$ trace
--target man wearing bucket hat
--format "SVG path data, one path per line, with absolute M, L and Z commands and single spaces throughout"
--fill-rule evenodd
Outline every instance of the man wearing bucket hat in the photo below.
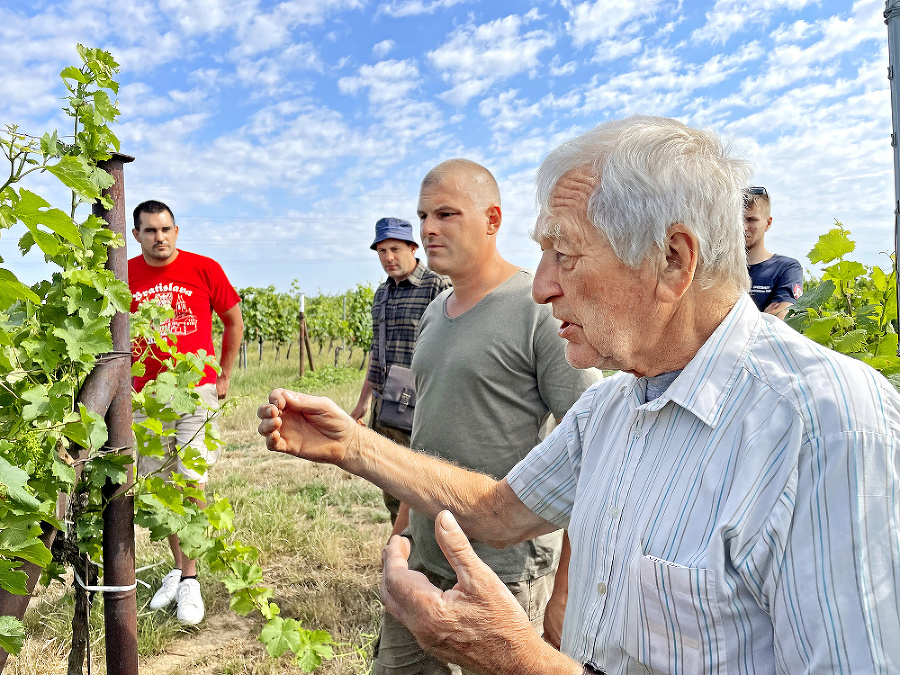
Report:
M 367 376 L 362 388 L 358 402 L 350 415 L 361 424 L 374 398 L 369 427 L 399 444 L 410 447 L 410 432 L 381 423 L 378 418 L 383 401 L 381 394 L 387 370 L 394 365 L 408 368 L 411 364 L 419 321 L 429 303 L 451 284 L 449 279 L 433 272 L 416 258 L 417 245 L 413 237 L 411 224 L 403 219 L 387 217 L 377 221 L 375 238 L 370 248 L 377 252 L 382 266 L 388 277 L 376 290 L 372 306 L 373 340 Z M 384 491 L 384 502 L 390 513 L 395 534 L 406 528 L 408 516 L 404 515 L 398 522 L 399 501 Z M 384 328 L 383 358 L 381 341 L 382 323 Z

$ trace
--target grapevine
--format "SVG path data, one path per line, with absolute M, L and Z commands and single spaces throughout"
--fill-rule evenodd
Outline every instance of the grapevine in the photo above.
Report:
M 371 309 L 375 291 L 371 285 L 357 284 L 356 287 L 341 294 L 330 295 L 321 293 L 306 299 L 305 312 L 310 339 L 317 343 L 321 354 L 327 340 L 330 348 L 336 341 L 349 346 L 348 360 L 354 348 L 360 348 L 366 354 L 370 351 L 372 340 L 372 326 Z M 290 293 L 278 293 L 273 285 L 263 288 L 250 287 L 237 290 L 241 297 L 244 323 L 244 343 L 258 345 L 258 360 L 262 360 L 263 345 L 268 342 L 275 344 L 276 358 L 283 346 L 292 344 L 299 337 L 299 286 L 295 279 Z
M 900 359 L 898 355 L 896 277 L 892 258 L 889 274 L 877 266 L 869 267 L 847 257 L 855 250 L 855 243 L 850 238 L 850 234 L 838 221 L 835 228 L 822 235 L 808 256 L 810 262 L 825 264 L 822 278 L 808 283 L 802 296 L 793 306 L 786 319 L 787 323 L 808 337 L 834 350 L 862 360 L 883 373 L 900 390 Z
M 127 285 L 105 269 L 108 248 L 125 244 L 93 214 L 77 221 L 78 207 L 99 202 L 108 210 L 113 205 L 102 193 L 113 181 L 98 165 L 120 147 L 109 126 L 119 114 L 116 102 L 118 65 L 107 51 L 77 46 L 84 66 L 65 68 L 60 74 L 68 92 L 64 112 L 74 120 L 74 136 L 61 139 L 56 132 L 34 137 L 9 124 L 0 139 L 0 148 L 9 163 L 9 176 L 0 187 L 0 232 L 25 227 L 18 241 L 23 255 L 36 247 L 56 270 L 50 277 L 28 288 L 0 261 L 0 414 L 5 432 L 0 449 L 0 590 L 27 596 L 29 578 L 22 568 L 25 562 L 58 574 L 45 541 L 47 533 L 64 527 L 57 510 L 58 495 L 77 492 L 86 498 L 77 520 L 67 533 L 92 560 L 98 561 L 101 551 L 102 486 L 108 481 L 123 485 L 132 457 L 103 451 L 108 436 L 104 419 L 77 400 L 83 383 L 102 355 L 113 351 L 109 323 L 114 313 L 128 311 L 131 299 Z M 299 666 L 311 671 L 332 654 L 329 634 L 305 629 L 294 619 L 280 617 L 270 589 L 264 587 L 256 549 L 230 539 L 234 533 L 232 508 L 226 500 L 213 498 L 203 510 L 188 499 L 200 495 L 182 480 L 170 486 L 155 475 L 134 482 L 135 523 L 148 527 L 154 540 L 177 531 L 188 554 L 203 560 L 231 592 L 231 607 L 241 615 L 258 610 L 267 621 L 260 637 L 272 657 L 291 650 Z M 199 399 L 189 384 L 197 381 L 209 357 L 180 354 L 169 348 L 169 336 L 159 333 L 160 310 L 144 309 L 131 321 L 135 336 L 169 354 L 170 368 L 133 398 L 133 405 L 149 414 L 147 421 L 133 427 L 141 453 L 162 453 L 162 421 L 197 406 Z M 31 173 L 52 174 L 72 193 L 68 213 L 55 207 L 20 184 Z M 0 618 L 0 648 L 18 654 L 25 638 L 22 624 L 11 616 Z M 186 449 L 183 460 L 186 466 L 200 469 L 205 462 Z M 220 443 L 208 425 L 205 440 L 211 448 Z M 143 364 L 137 361 L 132 372 L 141 373 Z

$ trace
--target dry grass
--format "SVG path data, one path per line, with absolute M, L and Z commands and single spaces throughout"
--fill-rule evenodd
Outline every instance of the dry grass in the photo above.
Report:
M 261 366 L 251 361 L 248 373 L 236 373 L 232 387 L 233 403 L 219 422 L 228 449 L 211 474 L 210 490 L 228 499 L 235 509 L 236 538 L 258 547 L 266 584 L 273 589 L 283 616 L 295 618 L 308 628 L 327 630 L 337 643 L 337 657 L 319 669 L 325 675 L 370 673 L 370 649 L 379 624 L 381 607 L 377 592 L 380 569 L 380 551 L 391 527 L 377 488 L 334 467 L 319 466 L 266 451 L 256 431 L 256 409 L 274 386 L 297 388 L 297 364 L 264 361 Z M 208 617 L 196 628 L 181 628 L 171 612 L 150 612 L 146 607 L 152 591 L 138 586 L 139 665 L 141 674 L 166 675 L 177 673 L 265 675 L 302 672 L 286 656 L 273 661 L 256 638 L 262 626 L 262 617 L 237 617 L 229 608 L 226 588 L 200 570 Z M 65 672 L 70 640 L 71 594 L 57 586 L 38 590 L 26 617 L 27 644 L 19 656 L 10 658 L 4 672 L 16 675 L 52 675 Z M 151 543 L 143 530 L 135 532 L 139 566 L 165 561 L 162 565 L 138 575 L 153 586 L 169 570 L 170 555 L 164 543 Z M 101 601 L 97 601 L 92 616 L 92 673 L 106 673 Z M 329 395 L 347 410 L 355 405 L 363 375 L 360 371 L 352 381 L 308 392 Z

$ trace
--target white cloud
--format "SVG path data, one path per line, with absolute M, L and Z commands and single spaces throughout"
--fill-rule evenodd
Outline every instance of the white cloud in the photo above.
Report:
M 143 73 L 148 72 L 159 66 L 185 57 L 190 49 L 183 36 L 172 31 L 155 34 L 149 30 L 139 43 L 118 46 L 113 48 L 114 56 L 121 65 L 122 71 L 137 73 Z
M 0 0 L 0 57 L 6 65 L 0 83 L 0 121 L 21 122 L 23 130 L 65 129 L 69 123 L 59 112 L 59 69 L 78 62 L 74 42 L 103 45 L 122 63 L 120 101 L 122 150 L 138 159 L 128 167 L 129 200 L 156 196 L 172 202 L 197 247 L 231 259 L 229 270 L 244 274 L 241 285 L 261 285 L 308 274 L 316 257 L 317 273 L 306 286 L 343 290 L 368 273 L 362 261 L 350 270 L 347 259 L 369 261 L 374 279 L 381 271 L 368 248 L 374 218 L 384 214 L 415 219 L 415 194 L 422 175 L 441 159 L 462 154 L 484 162 L 500 179 L 505 206 L 501 250 L 518 264 L 528 264 L 535 247 L 523 236 L 533 222 L 530 175 L 549 149 L 602 120 L 634 112 L 665 114 L 716 129 L 748 147 L 759 181 L 777 194 L 773 245 L 786 252 L 804 252 L 837 217 L 859 238 L 875 251 L 892 247 L 892 161 L 883 0 L 831 3 L 816 0 L 703 0 L 682 13 L 680 0 L 541 0 L 526 4 L 509 18 L 511 4 L 454 0 L 47 0 L 15 3 Z M 278 271 L 256 243 L 234 248 L 233 241 L 266 236 L 278 232 L 278 258 L 290 257 Z M 691 27 L 707 23 L 696 35 L 706 41 L 691 40 Z
M 811 77 L 832 77 L 837 71 L 840 55 L 852 53 L 863 43 L 869 41 L 884 42 L 887 33 L 877 19 L 881 12 L 879 0 L 862 0 L 853 6 L 853 15 L 845 19 L 834 17 L 818 21 L 806 30 L 806 36 L 817 36 L 817 40 L 804 47 L 786 42 L 779 44 L 769 52 L 765 69 L 758 76 L 749 78 L 742 83 L 741 92 L 762 95 L 806 80 Z
M 256 7 L 256 3 L 249 4 L 243 0 L 159 0 L 159 9 L 168 15 L 169 19 L 179 27 L 184 34 L 191 35 L 213 33 L 223 28 L 237 25 L 252 18 Z
M 575 46 L 582 46 L 587 43 L 618 37 L 623 31 L 634 30 L 634 26 L 629 28 L 629 24 L 642 17 L 653 16 L 663 3 L 662 0 L 595 0 L 591 2 L 584 2 L 576 4 L 564 1 L 562 4 L 569 14 L 569 19 L 565 24 Z
M 264 11 L 265 4 L 257 0 L 159 0 L 159 6 L 187 35 L 199 35 L 215 33 L 224 29 L 233 29 L 238 34 L 242 48 L 252 49 L 252 44 L 244 44 L 247 40 L 260 39 L 264 42 L 277 42 L 277 36 L 263 37 L 260 32 L 268 28 L 277 32 L 291 29 L 297 25 L 313 25 L 322 23 L 329 16 L 340 11 L 361 9 L 365 4 L 364 0 L 285 0 L 276 4 L 270 12 Z
M 188 76 L 189 80 L 198 84 L 207 90 L 217 90 L 221 85 L 224 78 L 222 70 L 217 68 L 200 68 L 190 72 Z
M 48 64 L 34 66 L 7 71 L 0 80 L 0 97 L 3 101 L 3 108 L 10 117 L 3 122 L 12 123 L 30 117 L 40 115 L 57 107 L 61 89 L 58 73 L 60 69 Z
M 417 100 L 414 95 L 421 81 L 416 63 L 412 60 L 404 61 L 388 60 L 360 67 L 357 75 L 338 79 L 338 89 L 345 94 L 356 94 L 362 91 L 367 92 L 371 115 L 381 121 L 368 132 L 382 140 L 390 140 L 393 145 L 393 151 L 388 153 L 389 163 L 394 163 L 405 154 L 405 148 L 411 143 L 438 131 L 444 123 L 442 114 L 432 101 Z
M 427 55 L 432 64 L 453 87 L 440 97 L 454 105 L 463 105 L 486 90 L 494 83 L 540 66 L 539 54 L 555 44 L 555 38 L 548 30 L 540 29 L 524 32 L 526 21 L 523 17 L 512 15 L 476 26 L 471 22 L 454 30 L 447 42 Z
M 494 97 L 483 99 L 479 105 L 479 113 L 488 120 L 494 130 L 513 131 L 522 127 L 525 123 L 537 118 L 543 113 L 539 103 L 528 105 L 526 99 L 516 98 L 519 90 L 508 90 Z
M 813 25 L 803 20 L 799 20 L 788 25 L 782 26 L 772 32 L 771 37 L 773 42 L 777 44 L 799 42 L 805 39 L 812 34 L 814 28 Z
M 414 61 L 403 61 L 389 60 L 379 62 L 373 65 L 365 65 L 361 66 L 356 76 L 343 77 L 338 80 L 338 86 L 341 92 L 345 93 L 354 94 L 364 89 L 368 90 L 369 103 L 376 104 L 403 100 L 420 82 L 418 69 Z
M 321 71 L 323 66 L 313 45 L 309 43 L 296 43 L 270 57 L 264 57 L 253 60 L 247 59 L 239 61 L 236 66 L 236 74 L 239 80 L 257 93 L 253 95 L 280 95 L 303 88 L 303 82 L 295 76 L 300 70 Z
M 392 0 L 388 2 L 378 5 L 377 14 L 383 14 L 394 18 L 432 14 L 440 9 L 446 9 L 465 2 L 470 2 L 471 0 Z
M 640 51 L 642 42 L 642 38 L 636 37 L 629 40 L 622 40 L 610 39 L 601 41 L 597 46 L 595 52 L 592 62 L 597 63 L 601 63 L 618 59 L 622 57 L 634 55 Z
M 372 51 L 374 55 L 378 58 L 382 58 L 395 48 L 395 42 L 392 40 L 383 40 L 374 45 Z
M 277 5 L 277 11 L 290 21 L 305 24 L 321 24 L 326 18 L 344 11 L 357 11 L 363 9 L 366 5 L 366 0 L 286 0 Z
M 549 65 L 549 71 L 551 75 L 555 77 L 573 75 L 577 69 L 577 63 L 574 61 L 569 61 L 565 63 L 561 63 L 560 55 L 556 54 Z
M 643 52 L 631 65 L 631 69 L 606 78 L 595 76 L 584 90 L 584 104 L 581 110 L 582 114 L 592 114 L 601 111 L 622 115 L 638 112 L 669 115 L 677 115 L 680 107 L 689 104 L 701 91 L 722 83 L 742 70 L 746 63 L 760 58 L 764 53 L 759 44 L 754 42 L 744 46 L 735 53 L 725 55 L 717 54 L 700 63 L 683 62 L 673 50 L 657 49 Z
M 118 96 L 120 110 L 122 114 L 121 121 L 125 122 L 129 119 L 138 117 L 145 118 L 150 118 L 173 114 L 177 108 L 176 102 L 170 96 L 160 96 L 155 94 L 148 84 L 141 82 L 135 82 L 121 87 Z
M 691 41 L 724 44 L 733 34 L 749 27 L 756 27 L 767 24 L 771 13 L 782 8 L 794 11 L 800 10 L 810 4 L 817 4 L 819 0 L 755 0 L 751 2 L 747 0 L 717 0 L 711 11 L 706 13 L 706 24 L 691 34 Z
M 163 175 L 170 169 L 167 165 L 174 166 L 183 160 L 186 173 L 192 163 L 187 160 L 190 153 L 188 150 L 189 142 L 194 135 L 205 127 L 209 120 L 208 113 L 192 113 L 160 122 L 149 122 L 145 120 L 125 121 L 116 131 L 125 152 L 137 156 L 141 156 L 142 166 L 147 167 L 156 165 L 155 161 L 143 162 L 149 147 L 151 149 L 149 155 L 153 156 L 152 148 L 160 144 L 170 153 L 170 162 L 161 161 L 158 165 Z
M 288 43 L 291 36 L 291 25 L 285 21 L 285 17 L 278 12 L 270 14 L 261 14 L 253 17 L 246 23 L 239 26 L 240 44 L 230 53 L 234 58 L 238 58 L 272 50 Z

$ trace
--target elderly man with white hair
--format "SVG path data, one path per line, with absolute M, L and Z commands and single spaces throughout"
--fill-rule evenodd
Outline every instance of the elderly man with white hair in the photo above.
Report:
M 737 673 L 900 673 L 900 452 L 900 396 L 884 378 L 866 365 L 815 344 L 773 317 L 759 313 L 749 298 L 742 220 L 747 165 L 729 155 L 715 136 L 668 119 L 637 116 L 601 125 L 551 152 L 537 173 L 539 217 L 534 236 L 544 252 L 532 286 L 536 302 L 552 304 L 570 364 L 622 371 L 590 388 L 551 434 L 501 480 L 474 474 L 411 451 L 402 453 L 355 425 L 332 402 L 276 389 L 259 413 L 269 449 L 339 465 L 396 494 L 418 511 L 436 514 L 436 537 L 460 581 L 443 593 L 407 567 L 408 542 L 394 536 L 385 550 L 382 600 L 426 649 L 471 670 L 486 673 L 674 673 L 686 675 Z M 566 527 L 572 544 L 568 599 L 560 653 L 541 641 L 522 612 L 472 550 L 465 535 L 500 546 Z

